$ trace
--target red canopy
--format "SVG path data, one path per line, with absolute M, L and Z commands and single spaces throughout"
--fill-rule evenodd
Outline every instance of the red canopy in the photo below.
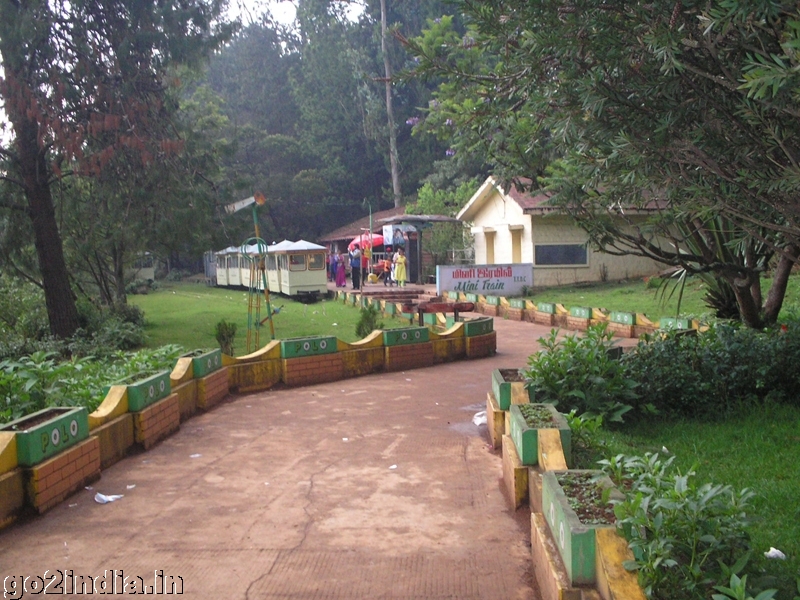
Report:
M 370 234 L 364 233 L 352 240 L 348 245 L 348 250 L 352 251 L 357 243 L 361 249 L 376 246 L 380 246 L 384 244 L 384 239 L 382 235 L 378 234 L 372 234 L 371 237 L 372 242 L 370 244 Z

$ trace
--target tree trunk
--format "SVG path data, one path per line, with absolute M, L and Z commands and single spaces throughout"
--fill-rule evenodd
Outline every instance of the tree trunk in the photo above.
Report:
M 19 169 L 28 205 L 28 210 L 33 226 L 39 268 L 42 280 L 51 334 L 57 337 L 67 338 L 73 335 L 79 326 L 78 315 L 74 296 L 69 283 L 69 276 L 64 256 L 62 243 L 57 223 L 49 182 L 49 173 L 44 150 L 40 148 L 37 139 L 38 123 L 19 114 L 14 114 L 12 109 L 10 116 L 16 135 L 15 143 L 18 153 Z
M 390 165 L 393 189 L 394 207 L 400 207 L 402 203 L 401 187 L 400 187 L 397 143 L 396 138 L 396 130 L 393 112 L 391 83 L 392 72 L 388 53 L 386 40 L 387 34 L 387 27 L 386 0 L 381 0 L 380 4 L 381 8 L 381 49 L 383 57 L 385 72 L 385 83 L 386 105 L 389 133 L 390 155 Z
M 115 290 L 115 304 L 126 304 L 127 300 L 125 288 L 124 249 L 123 242 L 113 243 L 113 248 L 112 252 L 114 268 Z
M 793 246 L 786 249 L 784 254 L 782 254 L 773 274 L 772 284 L 768 293 L 766 302 L 764 306 L 764 320 L 766 325 L 772 325 L 776 323 L 780 312 L 785 295 L 789 279 L 792 269 L 795 265 L 799 251 L 798 247 Z

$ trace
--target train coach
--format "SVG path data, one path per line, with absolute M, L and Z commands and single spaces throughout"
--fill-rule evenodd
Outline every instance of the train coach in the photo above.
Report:
M 327 280 L 326 247 L 303 240 L 295 242 L 285 240 L 280 243 L 265 247 L 255 244 L 237 247 L 230 247 L 217 253 L 216 269 L 217 287 L 249 288 L 254 277 L 253 287 L 263 291 L 263 279 L 258 268 L 261 263 L 265 262 L 265 273 L 270 292 L 277 293 L 306 302 L 312 302 L 327 294 Z

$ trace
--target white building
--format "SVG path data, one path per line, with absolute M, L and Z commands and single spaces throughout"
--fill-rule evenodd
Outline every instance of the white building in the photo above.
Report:
M 533 196 L 513 188 L 506 193 L 493 178 L 489 177 L 457 215 L 458 219 L 469 224 L 474 237 L 475 264 L 499 264 L 532 263 L 534 267 L 534 285 L 538 287 L 563 285 L 581 282 L 611 281 L 653 275 L 662 268 L 656 261 L 636 256 L 616 256 L 593 250 L 587 243 L 588 235 L 557 207 L 546 206 L 547 196 L 542 194 Z

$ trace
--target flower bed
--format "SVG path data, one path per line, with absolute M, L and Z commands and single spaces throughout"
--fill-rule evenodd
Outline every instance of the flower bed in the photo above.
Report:
M 12 431 L 16 433 L 17 453 L 18 463 L 22 466 L 31 467 L 87 438 L 89 434 L 88 414 L 85 408 L 81 407 L 71 408 L 48 408 L 11 422 L 1 427 L 0 431 Z
M 510 434 L 523 465 L 538 465 L 539 443 L 539 429 L 559 429 L 564 456 L 568 463 L 571 462 L 571 431 L 564 417 L 551 404 L 523 404 L 519 405 L 511 405 L 509 410 L 510 422 Z

